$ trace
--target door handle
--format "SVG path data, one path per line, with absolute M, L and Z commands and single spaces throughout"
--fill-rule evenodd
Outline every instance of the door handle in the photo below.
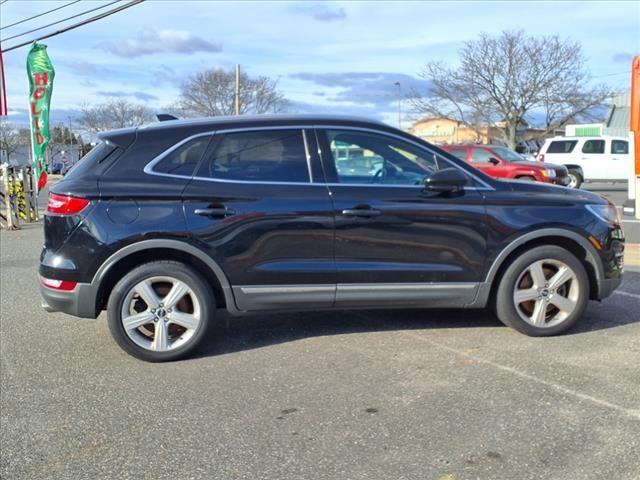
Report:
M 342 215 L 348 216 L 363 217 L 367 217 L 378 216 L 382 214 L 381 210 L 377 210 L 369 208 L 356 208 L 352 209 L 346 209 L 342 210 Z
M 209 217 L 224 217 L 236 214 L 235 210 L 229 208 L 223 207 L 217 208 L 204 208 L 194 209 L 194 214 Z

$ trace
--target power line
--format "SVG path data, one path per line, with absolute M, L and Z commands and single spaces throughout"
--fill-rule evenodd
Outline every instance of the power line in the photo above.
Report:
M 625 71 L 627 72 L 621 72 L 606 74 L 594 76 L 591 78 L 597 78 L 613 76 L 622 75 L 628 75 L 632 72 L 629 71 Z
M 0 30 L 2 30 L 18 25 L 39 17 L 53 12 L 64 8 L 79 2 L 80 0 L 75 0 L 71 2 L 50 10 L 41 13 L 25 19 L 19 21 L 12 24 L 1 27 Z M 3 0 L 2 3 L 6 2 L 8 0 Z
M 84 15 L 109 6 L 119 2 L 122 0 L 115 0 L 111 2 L 80 13 L 52 23 L 12 36 L 7 38 L 1 39 L 2 43 L 12 39 L 32 33 L 36 31 L 44 29 L 57 24 L 62 23 L 67 21 Z
M 29 45 L 37 41 L 52 37 L 58 35 L 101 19 L 143 2 L 145 0 L 134 0 L 126 4 L 82 21 L 59 30 L 42 36 L 20 44 L 18 44 L 3 50 L 4 53 Z

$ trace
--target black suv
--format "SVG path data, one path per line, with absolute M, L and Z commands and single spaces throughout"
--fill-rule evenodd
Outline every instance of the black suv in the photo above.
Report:
M 421 307 L 492 308 L 503 323 L 532 336 L 554 335 L 567 329 L 580 318 L 589 300 L 608 297 L 622 279 L 624 240 L 617 211 L 609 201 L 589 192 L 536 183 L 495 180 L 433 145 L 384 124 L 356 118 L 312 116 L 243 116 L 189 121 L 174 120 L 101 134 L 102 142 L 51 189 L 45 221 L 45 240 L 39 273 L 45 309 L 93 319 L 106 309 L 110 330 L 120 346 L 134 356 L 150 361 L 173 360 L 195 349 L 215 317 L 215 309 L 225 309 L 232 315 L 279 310 Z

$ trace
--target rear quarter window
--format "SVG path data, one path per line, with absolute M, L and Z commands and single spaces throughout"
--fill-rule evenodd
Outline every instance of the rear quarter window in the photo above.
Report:
M 94 172 L 98 164 L 105 163 L 109 160 L 119 156 L 122 151 L 121 149 L 105 142 L 101 142 L 92 149 L 84 156 L 69 170 L 65 176 L 66 181 L 79 178 L 90 172 Z
M 157 173 L 170 174 L 168 175 L 192 176 L 206 149 L 210 141 L 210 135 L 202 135 L 177 146 L 164 155 L 162 159 L 153 166 L 152 170 Z
M 560 141 L 552 141 L 546 151 L 546 153 L 554 154 L 552 153 L 559 154 L 557 153 L 564 154 L 571 153 L 577 144 L 577 140 L 564 140 Z
M 616 154 L 628 154 L 629 152 L 629 144 L 627 141 L 621 140 L 612 140 L 611 147 L 611 153 Z

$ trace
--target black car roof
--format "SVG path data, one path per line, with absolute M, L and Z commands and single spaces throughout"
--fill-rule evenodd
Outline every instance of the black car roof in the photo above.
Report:
M 287 125 L 302 125 L 323 124 L 371 126 L 392 129 L 389 125 L 379 121 L 357 116 L 331 115 L 242 115 L 238 116 L 226 116 L 186 119 L 171 120 L 152 123 L 136 127 L 123 128 L 99 133 L 98 137 L 103 140 L 124 136 L 146 131 L 177 130 L 194 130 L 201 131 L 208 128 L 213 130 L 221 128 L 234 128 Z

